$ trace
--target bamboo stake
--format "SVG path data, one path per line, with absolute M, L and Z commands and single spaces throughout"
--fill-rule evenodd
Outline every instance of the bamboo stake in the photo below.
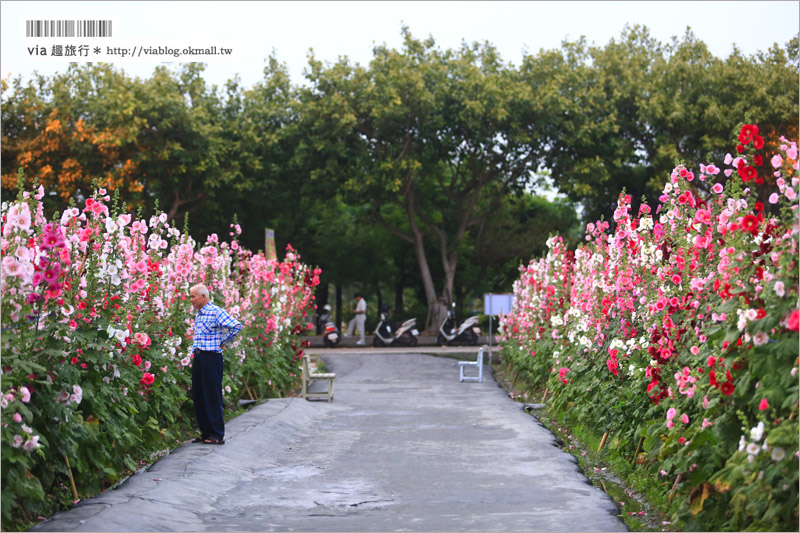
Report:
M 597 452 L 598 453 L 600 452 L 606 442 L 607 439 L 609 435 L 609 432 L 605 432 L 598 447 Z
M 66 454 L 64 455 L 67 468 L 68 468 L 68 472 L 72 490 L 73 491 L 74 501 L 79 499 L 74 479 L 69 460 Z
M 549 389 L 546 387 L 544 395 L 541 401 L 541 403 L 543 403 L 548 395 Z
M 85 252 L 78 272 L 78 276 L 79 278 L 83 275 L 85 264 L 89 254 L 90 250 L 92 250 L 92 246 L 93 238 L 90 238 L 87 243 L 86 251 Z
M 682 479 L 684 473 L 680 473 L 677 477 L 670 492 L 668 500 L 671 503 L 673 499 L 676 489 L 678 485 Z
M 514 375 L 512 379 L 512 385 L 515 385 L 519 372 L 519 370 L 517 370 L 514 374 Z
M 246 382 L 244 383 L 245 387 L 245 388 L 251 400 L 255 400 L 255 398 L 248 386 Z
M 604 492 L 608 493 L 608 492 L 603 480 L 601 479 L 600 481 L 603 489 L 604 491 Z

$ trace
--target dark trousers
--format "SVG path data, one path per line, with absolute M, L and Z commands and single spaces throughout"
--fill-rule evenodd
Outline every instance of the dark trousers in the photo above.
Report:
M 223 356 L 218 352 L 196 350 L 194 356 L 192 367 L 192 395 L 197 421 L 201 435 L 206 438 L 213 437 L 224 437 L 223 401 L 222 396 L 222 382 L 224 363 Z

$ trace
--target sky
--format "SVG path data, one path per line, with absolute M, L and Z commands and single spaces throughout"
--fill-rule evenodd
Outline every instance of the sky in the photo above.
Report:
M 46 75 L 65 71 L 70 61 L 109 61 L 132 76 L 149 77 L 157 65 L 199 60 L 208 63 L 204 75 L 208 83 L 220 86 L 236 75 L 247 88 L 262 80 L 266 58 L 272 53 L 288 67 L 293 83 L 302 84 L 310 47 L 318 59 L 333 63 L 342 55 L 361 65 L 368 65 L 375 45 L 385 44 L 391 48 L 402 47 L 401 26 L 408 26 L 413 36 L 420 39 L 432 36 L 441 49 L 458 48 L 462 42 L 492 42 L 504 61 L 519 65 L 524 54 L 560 47 L 564 40 L 573 41 L 584 35 L 588 43 L 603 47 L 613 38 L 619 38 L 626 23 L 646 25 L 651 35 L 663 43 L 682 36 L 688 27 L 718 58 L 728 57 L 735 45 L 747 56 L 766 50 L 776 43 L 782 46 L 800 32 L 800 4 L 796 1 L 563 1 L 290 1 L 157 1 L 1 1 L 0 6 L 0 76 L 28 78 L 34 70 Z M 111 37 L 69 37 L 25 36 L 26 20 L 112 20 Z M 187 55 L 188 49 L 217 51 L 217 55 Z M 63 56 L 52 56 L 54 46 L 61 47 Z M 75 55 L 67 58 L 71 45 Z

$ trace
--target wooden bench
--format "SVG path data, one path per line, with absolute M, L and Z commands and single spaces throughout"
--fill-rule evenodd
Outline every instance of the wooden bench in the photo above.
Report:
M 484 349 L 483 347 L 479 349 L 476 361 L 458 361 L 460 372 L 460 382 L 467 381 L 475 381 L 482 382 L 482 371 L 483 363 Z M 478 368 L 478 376 L 465 376 L 464 371 L 466 367 L 473 367 L 473 366 Z
M 311 367 L 310 356 L 304 354 L 302 369 L 302 395 L 305 400 L 320 399 L 325 399 L 329 402 L 333 401 L 335 373 L 316 373 L 311 371 Z M 328 381 L 327 391 L 319 392 L 311 392 L 309 389 L 311 384 L 316 381 Z

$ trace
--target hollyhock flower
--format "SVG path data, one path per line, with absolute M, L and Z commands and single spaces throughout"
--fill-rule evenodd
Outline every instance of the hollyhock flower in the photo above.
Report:
M 758 407 L 760 411 L 763 411 L 769 408 L 769 404 L 767 399 L 766 398 L 762 398 L 761 402 L 759 403 L 759 407 Z
M 786 188 L 784 192 L 785 196 L 790 200 L 794 200 L 796 197 L 796 193 L 792 187 L 786 187 Z
M 17 448 L 19 448 L 22 444 L 24 440 L 22 436 L 18 434 L 15 434 L 13 438 L 12 447 Z
M 759 422 L 756 427 L 750 429 L 750 436 L 753 441 L 757 442 L 762 439 L 765 426 L 763 422 Z
M 725 395 L 729 396 L 733 394 L 735 390 L 735 387 L 732 382 L 724 382 L 720 387 L 721 392 Z
M 682 423 L 687 424 L 688 424 L 690 420 L 687 414 L 682 414 L 681 419 Z
M 798 310 L 794 309 L 789 315 L 787 321 L 786 319 L 787 328 L 792 331 L 798 331 Z
M 746 447 L 746 451 L 750 456 L 756 455 L 760 453 L 761 449 L 759 445 L 755 443 L 749 443 Z
M 143 376 L 140 381 L 140 384 L 148 386 L 153 384 L 154 380 L 154 376 L 148 372 L 145 372 Z
M 19 413 L 15 413 L 13 416 L 14 423 L 15 422 L 20 423 L 22 422 L 22 418 L 20 414 Z
M 784 449 L 780 447 L 774 447 L 771 454 L 771 459 L 775 461 L 781 461 L 785 458 L 786 454 Z
M 783 162 L 783 158 L 779 155 L 775 154 L 771 159 L 771 163 L 774 168 L 779 168 L 782 166 Z
M 674 408 L 669 408 L 666 414 L 666 419 L 668 420 L 670 420 L 674 419 L 677 413 L 676 409 Z
M 20 397 L 20 398 L 23 403 L 27 403 L 29 402 L 31 398 L 31 394 L 28 388 L 24 386 L 23 386 L 19 389 Z
M 36 435 L 24 443 L 23 448 L 26 451 L 31 451 L 42 446 L 38 443 L 40 436 Z
M 705 396 L 703 401 L 702 405 L 704 409 L 707 409 L 709 405 L 709 401 L 707 396 Z
M 740 168 L 740 174 L 743 182 L 749 182 L 757 177 L 757 171 L 753 166 L 749 165 L 745 165 L 741 170 Z
M 777 204 L 779 200 L 780 197 L 779 197 L 778 193 L 772 193 L 769 197 L 768 201 L 769 201 L 770 204 Z
M 715 425 L 706 418 L 704 418 L 702 423 L 701 425 L 702 429 L 706 429 L 704 428 L 709 427 Z
M 716 194 L 721 194 L 724 190 L 724 189 L 723 185 L 719 183 L 715 183 L 712 187 L 711 190 Z
M 754 344 L 757 346 L 761 346 L 768 343 L 769 339 L 769 335 L 765 332 L 761 331 L 756 333 L 753 337 Z

